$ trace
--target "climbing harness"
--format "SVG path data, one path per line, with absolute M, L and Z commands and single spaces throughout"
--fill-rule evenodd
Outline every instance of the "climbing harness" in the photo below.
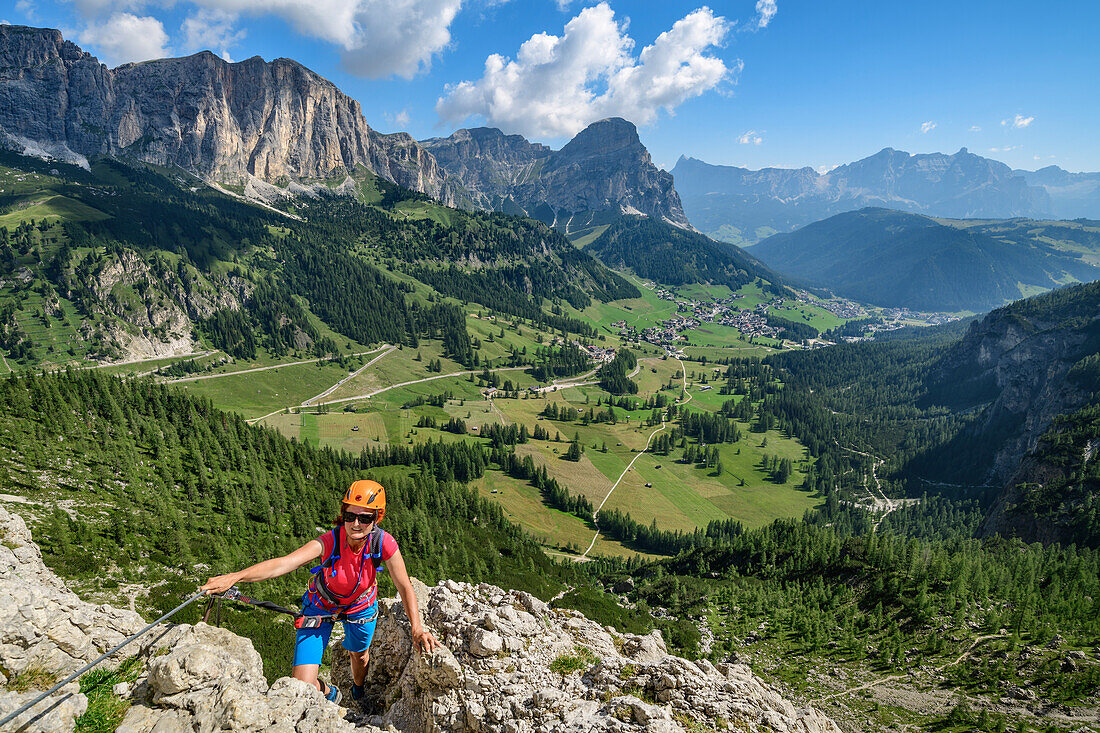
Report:
M 41 694 L 37 697 L 0 720 L 0 727 L 13 720 L 83 674 L 90 669 L 117 652 L 158 625 L 199 599 L 206 596 L 206 592 L 198 592 L 183 603 L 125 640 Z

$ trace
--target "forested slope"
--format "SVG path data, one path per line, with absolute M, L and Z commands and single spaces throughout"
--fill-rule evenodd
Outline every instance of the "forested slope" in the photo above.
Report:
M 673 286 L 691 283 L 709 283 L 728 286 L 732 291 L 758 279 L 765 281 L 772 290 L 781 284 L 781 278 L 754 257 L 732 245 L 720 245 L 704 235 L 649 218 L 628 216 L 613 223 L 598 237 L 584 248 L 611 266 L 629 268 L 640 276 Z
M 936 220 L 925 216 L 879 208 L 871 208 L 840 214 L 808 225 L 792 233 L 777 234 L 752 247 L 752 253 L 778 271 L 817 287 L 827 288 L 844 297 L 881 306 L 904 307 L 926 311 L 986 311 L 1035 292 L 1074 282 L 1087 282 L 1100 277 L 1100 229 L 1085 222 L 1069 222 Z
M 52 363 L 188 354 L 208 345 L 237 357 L 252 358 L 259 349 L 276 358 L 289 352 L 340 355 L 354 345 L 339 343 L 320 326 L 361 345 L 383 342 L 415 344 L 421 335 L 451 330 L 451 355 L 465 364 L 469 358 L 464 318 L 444 311 L 466 300 L 543 326 L 583 335 L 592 334 L 589 324 L 561 315 L 560 303 L 583 309 L 594 299 L 636 297 L 636 289 L 543 224 L 500 214 L 471 214 L 449 209 L 377 178 L 360 184 L 370 195 L 303 198 L 287 204 L 289 216 L 226 196 L 182 172 L 130 166 L 111 159 L 94 161 L 90 170 L 3 153 L 0 163 L 0 348 L 21 364 Z
M 142 380 L 123 381 L 91 371 L 0 380 L 0 480 L 6 489 L 31 501 L 47 564 L 102 596 L 135 593 L 141 605 L 171 607 L 208 574 L 227 572 L 295 549 L 330 527 L 342 490 L 358 477 L 371 476 L 384 480 L 389 504 L 384 526 L 399 540 L 411 573 L 431 584 L 445 577 L 475 581 L 487 579 L 548 597 L 561 575 L 536 544 L 505 519 L 499 507 L 463 485 L 484 472 L 489 454 L 479 446 L 463 442 L 384 446 L 356 455 L 317 449 L 247 423 L 181 391 Z M 245 614 L 237 627 L 267 645 L 265 658 L 287 653 L 285 629 L 271 629 L 270 616 Z M 309 576 L 302 571 L 252 588 L 252 594 L 292 606 Z
M 831 468 L 832 481 L 844 491 L 858 491 L 873 483 L 871 467 L 878 460 L 884 464 L 875 474 L 887 490 L 917 496 L 926 492 L 981 502 L 987 512 L 994 506 L 1001 519 L 985 526 L 1033 540 L 1097 543 L 1096 496 L 1089 466 L 1095 426 L 1090 416 L 1100 393 L 1095 371 L 1100 355 L 1100 282 L 1065 288 L 1011 304 L 970 323 L 963 334 L 955 324 L 881 342 L 843 345 L 824 350 L 771 356 L 765 361 L 779 369 L 787 389 L 766 397 L 761 409 L 799 436 L 815 455 L 828 456 L 818 466 Z

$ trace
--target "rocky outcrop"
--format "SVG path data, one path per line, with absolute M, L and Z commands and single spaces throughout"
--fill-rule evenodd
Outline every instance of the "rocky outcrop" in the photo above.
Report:
M 1065 378 L 1071 367 L 1100 346 L 1100 290 L 1095 283 L 1087 287 L 1093 312 L 1086 318 L 1074 318 L 1067 312 L 1043 312 L 1027 308 L 1028 300 L 994 311 L 971 326 L 964 338 L 941 359 L 930 375 L 930 399 L 964 410 L 982 404 L 980 416 L 965 430 L 960 441 L 992 446 L 992 460 L 977 462 L 989 471 L 981 478 L 992 484 L 1003 484 L 1017 469 L 1023 456 L 1034 450 L 1055 416 L 1072 412 L 1085 404 L 1090 395 Z
M 122 733 L 219 730 L 310 733 L 394 730 L 410 733 L 435 731 L 580 732 L 599 731 L 669 733 L 704 727 L 744 731 L 787 731 L 803 733 L 840 733 L 835 723 L 814 709 L 796 707 L 757 679 L 747 667 L 688 660 L 669 655 L 659 633 L 639 637 L 600 626 L 574 611 L 553 609 L 528 593 L 445 581 L 431 589 L 414 580 L 425 623 L 445 646 L 428 656 L 413 651 L 407 618 L 398 598 L 382 599 L 368 670 L 366 703 L 362 711 L 343 709 L 323 699 L 313 687 L 284 676 L 268 686 L 259 656 L 248 640 L 206 624 L 167 626 L 152 632 L 120 655 L 141 654 L 145 669 L 134 683 L 114 689 L 132 703 L 118 730 Z M 47 569 L 22 520 L 0 506 L 0 604 L 11 611 L 0 618 L 0 663 L 8 676 L 34 668 L 62 676 L 145 625 L 135 613 L 82 602 Z M 35 711 L 39 721 L 17 731 L 67 731 L 88 705 L 74 683 Z M 347 693 L 350 683 L 346 652 L 338 648 L 333 660 L 334 680 Z M 34 693 L 0 692 L 0 715 L 15 709 Z
M 620 118 L 610 118 L 593 123 L 557 152 L 516 135 L 506 135 L 496 128 L 461 129 L 449 137 L 420 141 L 434 155 L 448 175 L 457 179 L 469 194 L 471 206 L 533 216 L 570 233 L 623 214 L 643 214 L 685 228 L 688 224 L 671 176 L 654 165 L 633 124 Z
M 201 624 L 174 626 L 156 645 L 157 653 L 150 657 L 147 674 L 129 693 L 134 702 L 117 730 L 121 733 L 160 733 L 164 731 L 209 731 L 220 730 L 299 733 L 349 733 L 356 730 L 369 733 L 373 727 L 359 727 L 345 719 L 346 711 L 323 698 L 312 685 L 287 677 L 280 678 L 269 686 L 264 678 L 261 659 L 249 641 L 228 631 Z
M 340 177 L 363 168 L 394 182 L 450 204 L 454 197 L 433 157 L 405 133 L 382 135 L 367 125 L 360 105 L 327 80 L 294 61 L 280 58 L 268 63 L 258 57 L 231 64 L 206 51 L 187 57 L 127 64 L 111 70 L 54 30 L 0 25 L 0 127 L 12 145 L 30 153 L 44 154 L 87 165 L 87 157 L 98 155 L 124 156 L 159 165 L 180 167 L 214 181 L 244 185 L 254 178 L 280 184 L 299 179 Z
M 833 722 L 814 709 L 796 707 L 755 677 L 746 666 L 691 661 L 669 655 L 658 632 L 643 637 L 600 626 L 574 610 L 553 609 L 527 593 L 506 590 L 487 584 L 473 585 L 446 580 L 433 588 L 418 587 L 418 597 L 426 622 L 446 648 L 428 657 L 412 653 L 408 623 L 399 599 L 381 600 L 380 615 L 367 678 L 369 723 L 405 731 L 507 731 L 517 733 L 540 731 L 681 731 L 695 727 L 753 731 L 840 731 Z M 337 681 L 348 682 L 346 661 L 337 655 Z
M 124 733 L 213 730 L 315 733 L 361 730 L 370 733 L 373 728 L 358 728 L 345 720 L 347 711 L 323 699 L 312 686 L 284 677 L 269 687 L 264 677 L 261 660 L 250 641 L 225 630 L 202 624 L 157 627 L 102 664 L 108 668 L 133 655 L 142 657 L 145 669 L 135 682 L 114 692 L 130 699 L 133 704 L 118 730 Z M 86 602 L 70 591 L 45 565 L 23 519 L 0 507 L 0 625 L 0 719 L 38 695 L 41 690 L 11 691 L 8 686 L 29 675 L 40 680 L 60 680 L 147 625 L 136 612 Z M 73 731 L 75 719 L 84 713 L 89 703 L 75 681 L 15 720 L 5 729 L 25 733 Z
M 86 603 L 66 588 L 62 581 L 44 566 L 39 548 L 34 543 L 23 519 L 0 506 L 0 606 L 4 611 L 0 616 L 0 684 L 0 719 L 40 694 L 40 690 L 10 691 L 16 681 L 25 677 L 60 680 L 146 625 L 136 613 L 108 606 Z M 76 683 L 71 683 L 13 722 L 10 730 L 45 731 L 72 730 L 74 721 L 86 710 L 87 700 Z M 108 662 L 117 664 L 117 658 Z

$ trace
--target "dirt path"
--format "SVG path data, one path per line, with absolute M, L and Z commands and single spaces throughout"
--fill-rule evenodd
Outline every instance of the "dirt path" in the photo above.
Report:
M 616 480 L 593 513 L 593 523 L 597 528 L 588 547 L 580 557 L 586 558 L 599 537 L 598 515 L 600 511 L 624 477 L 631 469 L 636 461 L 645 454 L 654 436 L 666 429 L 667 424 L 663 416 L 661 426 L 649 434 L 645 448 L 634 457 Z M 679 404 L 686 404 L 692 396 L 686 392 L 686 382 L 683 389 L 688 398 L 676 403 Z M 686 381 L 686 369 L 682 360 L 674 357 L 680 364 L 685 379 Z M 640 370 L 641 362 L 639 361 L 637 368 L 628 376 L 632 376 Z
M 891 675 L 831 694 L 814 700 L 815 703 L 823 702 L 881 685 L 889 682 L 908 679 L 908 673 Z M 992 634 L 977 637 L 959 657 L 936 668 L 933 673 L 940 673 L 948 667 L 957 665 L 967 658 L 980 643 L 995 638 L 1003 638 L 1007 634 Z
M 868 488 L 872 503 L 872 511 L 881 513 L 873 527 L 873 531 L 878 531 L 880 525 L 887 515 L 901 507 L 916 500 L 898 499 L 891 499 L 882 491 L 881 482 L 877 476 L 877 469 L 885 463 L 885 459 L 880 459 L 872 454 L 841 446 L 834 438 L 834 442 L 843 450 L 867 457 L 872 459 L 872 478 L 874 482 L 874 489 Z
M 330 357 L 322 357 L 320 358 L 290 362 L 230 372 L 173 379 L 162 381 L 166 384 L 173 384 L 193 382 L 259 372 L 294 366 L 316 363 Z M 350 357 L 364 356 L 375 353 L 388 347 L 386 345 L 370 351 L 349 354 Z
M 548 385 L 542 387 L 536 388 L 536 392 L 543 393 L 561 390 L 573 387 L 589 386 L 599 384 L 599 380 L 591 381 L 575 381 L 585 379 L 598 371 L 598 368 L 592 370 L 588 373 L 559 382 L 555 381 Z M 640 361 L 635 367 L 626 377 L 635 377 L 640 371 L 641 365 Z
M 387 347 L 385 351 L 372 359 L 361 367 L 339 381 L 320 394 L 306 400 L 301 403 L 302 406 L 306 406 L 331 394 L 337 389 L 351 379 L 357 376 L 385 356 L 397 349 L 396 345 Z
M 677 359 L 680 364 L 682 372 L 682 389 L 681 400 L 677 403 L 683 405 L 691 401 L 693 397 L 687 390 L 686 373 L 686 367 L 683 362 L 683 361 L 676 357 L 672 357 Z

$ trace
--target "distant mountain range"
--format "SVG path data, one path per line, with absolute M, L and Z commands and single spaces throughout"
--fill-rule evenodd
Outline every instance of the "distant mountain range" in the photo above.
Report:
M 1100 172 L 1070 173 L 1057 166 L 1049 166 L 1035 171 L 1017 170 L 1013 172 L 1024 178 L 1030 185 L 1042 187 L 1050 197 L 1051 203 L 1050 215 L 1059 219 L 1070 219 L 1083 218 L 1096 219 L 1100 218 Z
M 1018 219 L 1004 221 L 939 219 L 881 208 L 870 208 L 833 216 L 790 233 L 773 235 L 751 248 L 751 253 L 772 268 L 809 285 L 827 288 L 841 296 L 882 306 L 907 307 L 924 311 L 986 311 L 1017 299 L 1068 283 L 1100 280 L 1100 221 L 1053 222 Z
M 558 152 L 517 135 L 507 135 L 495 128 L 462 129 L 447 137 L 420 141 L 435 157 L 445 172 L 456 179 L 468 195 L 467 206 L 530 216 L 570 233 L 607 223 L 620 216 L 641 214 L 681 227 L 689 226 L 670 174 L 654 165 L 633 124 L 621 118 L 608 118 L 589 125 Z
M 875 155 L 821 174 L 811 168 L 790 169 L 768 168 L 754 171 L 743 168 L 714 165 L 681 156 L 672 172 L 688 218 L 695 227 L 714 238 L 742 245 L 750 245 L 774 233 L 789 231 L 833 215 L 868 207 L 881 207 L 950 218 L 1077 217 L 1100 218 L 1100 174 L 1071 174 L 1053 166 L 1034 172 L 1013 170 L 1004 164 L 969 152 L 965 147 L 953 155 L 938 153 L 913 155 L 887 147 Z

